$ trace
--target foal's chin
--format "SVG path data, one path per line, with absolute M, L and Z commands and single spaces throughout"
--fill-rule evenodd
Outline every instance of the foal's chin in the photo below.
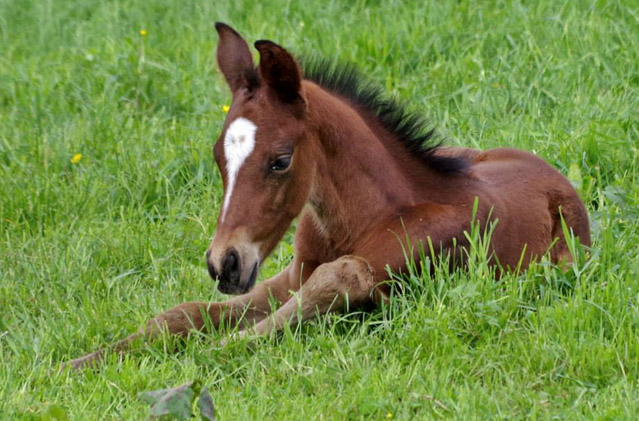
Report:
M 250 291 L 255 285 L 258 271 L 259 267 L 258 263 L 255 263 L 252 269 L 245 282 L 241 280 L 237 283 L 227 282 L 220 280 L 217 287 L 218 291 L 225 294 L 234 295 L 241 295 L 246 293 Z

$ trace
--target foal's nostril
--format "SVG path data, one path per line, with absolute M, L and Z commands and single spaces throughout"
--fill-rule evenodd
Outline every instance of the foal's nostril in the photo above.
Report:
M 238 258 L 237 254 L 234 250 L 229 253 L 229 254 L 227 258 L 227 266 L 229 270 L 233 271 L 237 270 L 238 266 Z
M 222 265 L 222 278 L 228 282 L 235 284 L 239 283 L 240 271 L 240 262 L 238 252 L 234 249 L 230 249 L 227 254 Z

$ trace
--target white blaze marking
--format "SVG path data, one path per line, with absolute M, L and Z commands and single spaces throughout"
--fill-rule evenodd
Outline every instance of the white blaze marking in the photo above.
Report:
M 246 118 L 239 117 L 230 124 L 226 132 L 224 140 L 224 152 L 226 160 L 227 179 L 228 183 L 223 205 L 222 220 L 223 221 L 229 206 L 236 179 L 240 169 L 246 159 L 253 151 L 255 144 L 255 136 L 257 128 L 255 124 Z

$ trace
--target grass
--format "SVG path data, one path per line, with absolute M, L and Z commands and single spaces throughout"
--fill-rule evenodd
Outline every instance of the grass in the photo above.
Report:
M 211 389 L 220 419 L 292 419 L 566 418 L 631 419 L 639 412 L 639 284 L 639 214 L 639 4 L 635 1 L 442 2 L 374 1 L 298 3 L 281 0 L 226 2 L 0 0 L 0 418 L 38 418 L 58 406 L 73 419 L 141 419 L 149 410 L 135 398 L 138 392 L 174 386 L 199 377 Z M 588 207 L 593 231 L 593 251 L 565 274 L 543 262 L 523 273 L 493 281 L 480 253 L 474 252 L 468 272 L 448 273 L 439 266 L 432 280 L 410 273 L 407 292 L 384 309 L 369 314 L 326 317 L 271 338 L 216 347 L 220 332 L 177 343 L 169 338 L 138 349 L 119 364 L 113 356 L 100 373 L 56 374 L 58 364 L 125 336 L 151 316 L 188 299 L 223 300 L 206 273 L 203 256 L 212 234 L 222 195 L 220 178 L 210 153 L 231 97 L 214 63 L 215 20 L 230 22 L 250 40 L 269 38 L 299 53 L 313 52 L 352 63 L 412 107 L 432 117 L 453 144 L 484 148 L 508 145 L 536 152 L 571 178 Z M 291 259 L 290 233 L 261 271 L 261 279 L 276 273 Z M 69 162 L 76 152 L 83 155 L 77 164 Z

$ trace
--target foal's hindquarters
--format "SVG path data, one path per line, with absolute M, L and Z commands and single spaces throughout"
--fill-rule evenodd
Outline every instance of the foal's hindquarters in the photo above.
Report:
M 436 154 L 464 157 L 471 165 L 461 174 L 438 178 L 434 183 L 440 187 L 436 191 L 428 181 L 418 180 L 417 192 L 422 184 L 424 190 L 418 193 L 423 201 L 402 209 L 374 226 L 369 235 L 359 242 L 354 254 L 365 257 L 374 269 L 377 283 L 384 280 L 387 266 L 400 273 L 406 266 L 406 247 L 412 243 L 412 254 L 417 258 L 418 246 L 421 242 L 428 253 L 427 241 L 431 242 L 435 255 L 446 254 L 454 258 L 453 268 L 463 263 L 464 254 L 455 248 L 467 246 L 466 232 L 470 232 L 475 200 L 477 205 L 474 223 L 479 223 L 483 227 L 492 223 L 494 227 L 489 240 L 491 248 L 490 263 L 506 270 L 518 268 L 525 269 L 531 261 L 548 254 L 553 263 L 570 263 L 572 259 L 562 229 L 562 220 L 583 245 L 590 245 L 588 214 L 577 193 L 568 180 L 546 162 L 533 154 L 512 148 L 501 148 L 484 151 L 462 148 L 441 148 Z
M 548 253 L 552 263 L 564 262 L 569 263 L 572 259 L 562 229 L 562 218 L 575 237 L 584 245 L 590 246 L 590 235 L 588 215 L 584 205 L 571 183 L 553 167 L 539 157 L 527 152 L 511 148 L 500 148 L 479 152 L 465 149 L 462 153 L 472 158 L 470 177 L 484 185 L 485 199 L 497 221 L 491 240 L 499 264 L 505 268 L 515 268 L 521 261 L 524 269 L 531 260 L 538 259 Z

